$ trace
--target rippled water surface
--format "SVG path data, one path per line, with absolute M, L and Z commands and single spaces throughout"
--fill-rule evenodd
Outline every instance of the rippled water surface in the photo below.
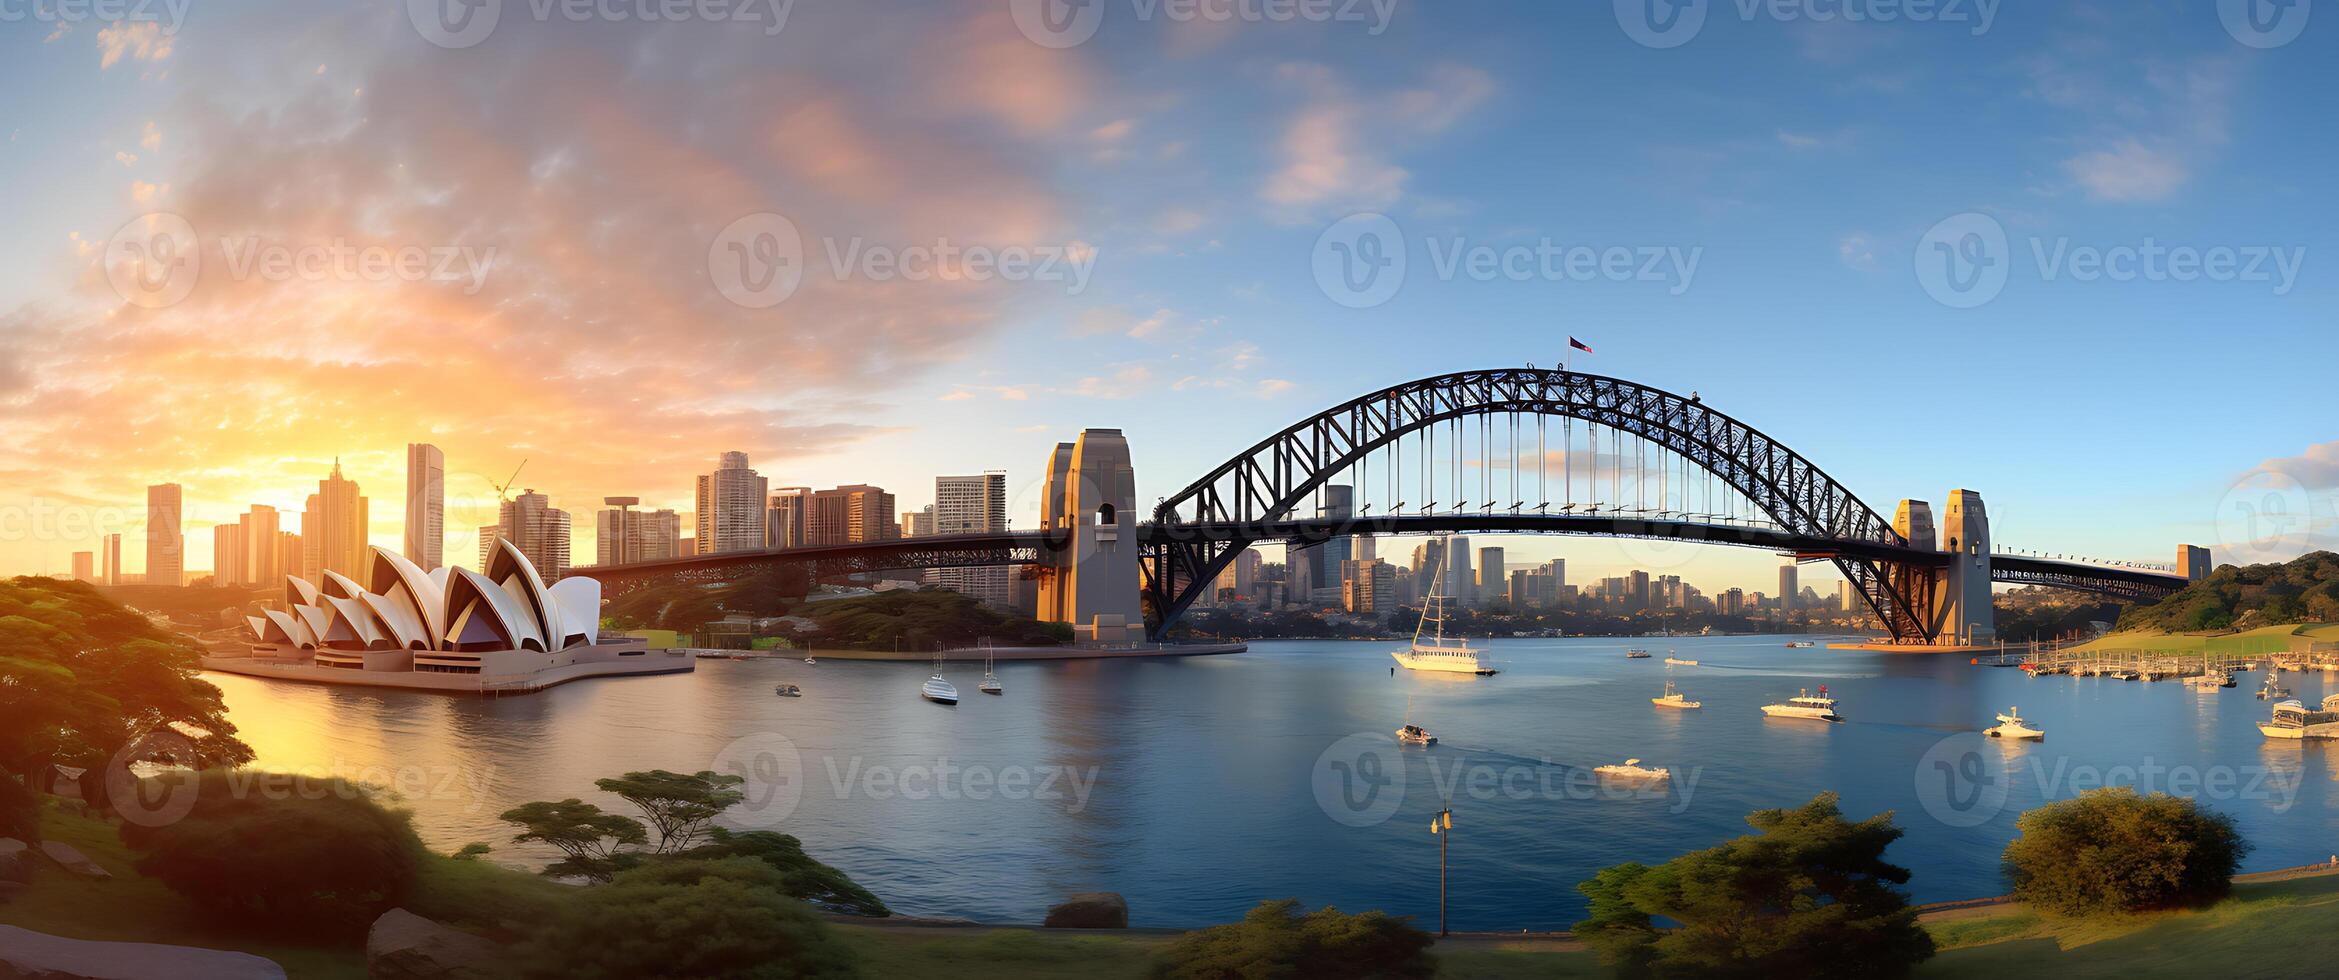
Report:
M 1564 928 L 1582 909 L 1573 884 L 1607 863 L 1660 860 L 1744 832 L 1743 814 L 1835 789 L 1855 817 L 1891 808 L 1908 834 L 1889 855 L 1916 873 L 1909 888 L 1924 902 L 2002 893 L 1997 859 L 2020 810 L 2109 779 L 2200 796 L 2234 817 L 2257 847 L 2248 868 L 2301 865 L 2339 850 L 2339 794 L 2324 747 L 2263 740 L 2256 678 L 2212 696 L 2176 684 L 2050 677 L 1966 665 L 1964 658 L 1788 648 L 1776 637 L 1646 640 L 1656 659 L 1624 660 L 1627 640 L 1500 640 L 1489 647 L 1506 671 L 1491 679 L 1389 674 L 1391 642 L 1264 642 L 1237 656 L 1137 661 L 1000 664 L 1005 697 L 977 695 L 978 666 L 950 667 L 965 703 L 948 709 L 918 699 L 925 664 L 710 661 L 692 675 L 579 682 L 530 697 L 490 700 L 295 684 L 213 674 L 263 766 L 336 772 L 398 787 L 428 842 L 445 850 L 484 840 L 505 863 L 541 865 L 546 854 L 512 846 L 497 813 L 522 801 L 593 795 L 592 780 L 632 769 L 748 767 L 756 800 L 733 822 L 788 831 L 906 913 L 1033 921 L 1068 892 L 1110 889 L 1127 895 L 1136 925 L 1181 926 L 1231 919 L 1263 897 L 1435 916 L 1438 849 L 1427 820 L 1450 792 L 1457 824 L 1450 851 L 1453 926 L 1470 929 Z M 1842 700 L 1843 724 L 1766 719 L 1759 705 L 1824 683 Z M 1663 791 L 1635 794 L 1582 771 L 1631 756 L 1674 772 Z M 1999 745 L 1970 736 L 2012 703 L 2049 736 L 2043 744 Z M 1669 648 L 1703 665 L 1670 672 L 1702 711 L 1656 710 Z M 1441 736 L 1435 748 L 1396 750 L 1387 733 L 1410 719 Z M 2320 675 L 2283 676 L 2309 702 L 2326 692 Z M 802 685 L 804 698 L 773 697 L 781 682 Z

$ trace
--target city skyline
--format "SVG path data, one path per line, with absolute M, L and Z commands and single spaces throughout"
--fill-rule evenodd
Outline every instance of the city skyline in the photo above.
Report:
M 264 503 L 289 513 L 333 457 L 378 496 L 403 482 L 403 445 L 439 445 L 448 457 L 446 544 L 459 557 L 513 463 L 583 519 L 607 493 L 679 509 L 713 453 L 739 449 L 794 486 L 876 485 L 918 496 L 934 475 L 1008 468 L 1011 523 L 1036 519 L 1040 464 L 1058 432 L 1107 425 L 1129 433 L 1144 501 L 1159 497 L 1284 425 L 1360 392 L 1444 370 L 1554 362 L 1703 396 L 1809 455 L 1875 507 L 1968 487 L 1988 496 L 2001 537 L 2056 552 L 2165 562 L 2168 541 L 2219 543 L 2225 499 L 2254 471 L 2292 481 L 2319 546 L 2333 546 L 2339 459 L 2316 369 L 2339 355 L 2321 187 L 2299 177 L 2338 137 L 2306 120 L 2330 78 L 2330 31 L 2265 51 L 2235 42 L 2206 6 L 2009 8 L 1986 33 L 1953 24 L 1719 18 L 1694 40 L 1695 59 L 1643 47 L 1601 5 L 1399 13 L 1388 25 L 1123 22 L 1070 49 L 1032 43 L 1001 4 L 831 12 L 747 45 L 711 24 L 674 24 L 648 41 L 615 24 L 500 33 L 482 50 L 444 49 L 415 34 L 396 5 L 309 18 L 260 2 L 160 31 L 12 28 L 0 80 L 59 96 L 25 111 L 0 175 L 46 192 L 0 205 L 15 229 L 0 266 L 15 411 L 0 509 L 115 508 L 134 515 L 144 485 L 183 484 L 191 567 L 210 564 L 204 524 Z M 1386 303 L 1345 306 L 1309 270 L 1321 237 L 1360 211 L 1388 215 L 1408 240 L 1412 274 Z M 1931 228 L 1970 213 L 2003 229 L 2020 274 L 1979 308 L 1944 306 L 1912 270 Z M 889 256 L 939 244 L 1060 249 L 1081 282 L 909 278 L 827 267 L 855 247 Z M 738 220 L 769 212 L 790 220 L 814 269 L 776 306 L 725 298 L 709 248 Z M 110 283 L 109 246 L 156 215 L 184 217 L 203 240 L 206 273 L 174 303 L 130 304 Z M 461 282 L 235 274 L 245 247 L 334 247 L 444 249 Z M 2038 259 L 2174 248 L 2304 256 L 2280 282 L 2091 277 Z M 1477 275 L 1442 259 L 1545 245 L 1656 249 L 1675 282 Z M 0 568 L 61 571 L 97 539 L 39 532 L 0 539 Z M 807 105 L 742 105 L 698 96 L 783 71 L 826 96 Z M 939 54 L 882 85 L 840 84 L 864 67 L 843 38 Z M 2142 409 L 2174 390 L 2247 399 L 2249 424 Z M 1704 548 L 1688 566 L 1750 584 L 1772 576 L 1766 555 Z M 1513 550 L 1624 568 L 1620 545 L 1519 539 Z M 499 66 L 582 78 L 478 103 Z M 1727 83 L 1750 76 L 1812 91 L 1786 118 Z M 396 547 L 402 533 L 385 504 L 366 536 Z M 122 520 L 128 561 L 143 567 L 140 527 Z M 1193 81 L 1166 101 L 1149 80 L 1167 72 Z M 642 194 L 620 207 L 587 172 Z M 1971 393 L 1956 424 L 1942 423 L 1949 390 Z M 607 128 L 561 127 L 593 107 Z M 1979 137 L 1958 119 L 1999 120 Z

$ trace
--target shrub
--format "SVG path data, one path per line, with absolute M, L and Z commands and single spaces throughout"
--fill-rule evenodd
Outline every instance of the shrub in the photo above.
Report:
M 1794 810 L 1770 809 L 1750 813 L 1746 821 L 1759 832 L 1652 867 L 1636 864 L 1612 866 L 1577 887 L 1590 901 L 1590 918 L 1574 926 L 1577 936 L 1624 976 L 1809 977 L 1901 977 L 1935 950 L 1897 885 L 1906 883 L 1910 873 L 1881 859 L 1886 848 L 1902 835 L 1888 812 L 1857 823 L 1843 819 L 1832 792 Z M 1678 924 L 1677 928 L 1658 929 L 1659 919 Z
M 375 918 L 403 901 L 412 889 L 423 849 L 405 812 L 386 809 L 359 787 L 345 781 L 213 769 L 197 776 L 193 806 L 182 819 L 155 827 L 125 824 L 119 833 L 126 844 L 145 853 L 136 868 L 193 901 L 206 914 L 241 929 L 314 939 L 343 940 L 360 937 Z
M 887 916 L 891 913 L 877 897 L 836 869 L 807 856 L 798 837 L 769 831 L 735 832 L 715 826 L 708 831 L 709 842 L 679 855 L 690 859 L 752 858 L 764 862 L 784 877 L 783 894 L 832 910 L 863 916 Z
M 6 769 L 0 769 L 0 837 L 13 838 L 30 843 L 40 841 L 40 817 L 41 805 L 39 795 Z
M 2078 915 L 2201 906 L 2227 896 L 2236 867 L 2250 848 L 2225 815 L 2202 809 L 2193 800 L 2157 793 L 2143 797 L 2126 787 L 2099 789 L 2030 810 L 2018 820 L 2019 836 L 2006 847 L 2003 860 L 2017 899 L 2054 914 Z
M 782 978 L 845 977 L 857 974 L 850 952 L 810 907 L 783 894 L 786 883 L 779 871 L 753 859 L 698 860 L 679 858 L 651 862 L 616 875 L 610 884 L 586 888 L 520 956 L 538 976 L 565 978 L 701 977 Z
M 1426 978 L 1435 975 L 1435 959 L 1427 951 L 1435 939 L 1404 921 L 1375 910 L 1353 915 L 1328 907 L 1300 916 L 1296 899 L 1264 902 L 1249 912 L 1242 922 L 1203 929 L 1182 935 L 1165 949 L 1157 975 L 1178 980 L 1272 977 L 1299 980 L 1363 978 Z

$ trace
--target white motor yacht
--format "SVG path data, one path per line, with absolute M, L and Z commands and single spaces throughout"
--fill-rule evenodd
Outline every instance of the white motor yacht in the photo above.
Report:
M 1436 744 L 1437 738 L 1418 725 L 1407 724 L 1395 731 L 1398 738 L 1403 744 L 1421 745 L 1425 746 Z
M 922 685 L 921 696 L 925 699 L 942 705 L 957 705 L 959 698 L 957 689 L 938 673 L 931 677 Z
M 2339 737 L 2339 693 L 2322 700 L 2318 709 L 2309 710 L 2301 701 L 2294 699 L 2281 701 L 2273 706 L 2270 720 L 2258 725 L 2262 734 L 2269 738 L 2300 740 L 2311 739 L 2325 739 Z
M 1647 659 L 1653 655 L 1644 649 L 1634 648 L 1628 650 L 1625 655 L 1626 659 Z
M 1837 701 L 1828 695 L 1827 689 L 1823 684 L 1815 696 L 1807 689 L 1801 690 L 1797 696 L 1782 702 L 1762 706 L 1761 710 L 1768 716 L 1820 720 L 1833 722 L 1843 720 L 1835 709 Z
M 1641 766 L 1641 759 L 1632 758 L 1619 765 L 1604 765 L 1594 767 L 1593 772 L 1602 777 L 1624 780 L 1643 780 L 1664 779 L 1669 777 L 1669 770 L 1663 767 L 1649 768 Z
M 1992 737 L 2015 739 L 2043 740 L 2044 735 L 2043 731 L 2030 727 L 2019 715 L 2018 708 L 2010 706 L 2009 712 L 1996 715 L 1996 718 L 2001 724 L 1985 730 L 1985 734 Z

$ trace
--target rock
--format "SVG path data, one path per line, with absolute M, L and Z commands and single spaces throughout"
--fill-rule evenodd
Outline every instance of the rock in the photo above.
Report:
M 1119 893 L 1082 893 L 1071 896 L 1068 901 L 1051 908 L 1043 924 L 1046 928 L 1102 929 L 1125 929 L 1128 925 L 1128 911 L 1125 899 Z
M 401 909 L 393 909 L 379 917 L 370 928 L 366 944 L 368 976 L 374 980 L 431 980 L 435 978 L 486 978 L 506 975 L 501 963 L 502 949 L 492 941 L 439 924 Z
M 23 882 L 29 880 L 32 870 L 32 858 L 29 845 L 12 838 L 0 838 L 0 882 Z
M 104 879 L 112 877 L 108 871 L 68 844 L 56 841 L 44 841 L 41 845 L 42 852 L 54 862 L 69 872 L 83 877 Z
M 0 924 L 0 977 L 26 977 L 44 980 L 140 980 L 165 977 L 180 980 L 285 980 L 285 970 L 270 960 L 251 954 L 167 945 L 73 940 Z

